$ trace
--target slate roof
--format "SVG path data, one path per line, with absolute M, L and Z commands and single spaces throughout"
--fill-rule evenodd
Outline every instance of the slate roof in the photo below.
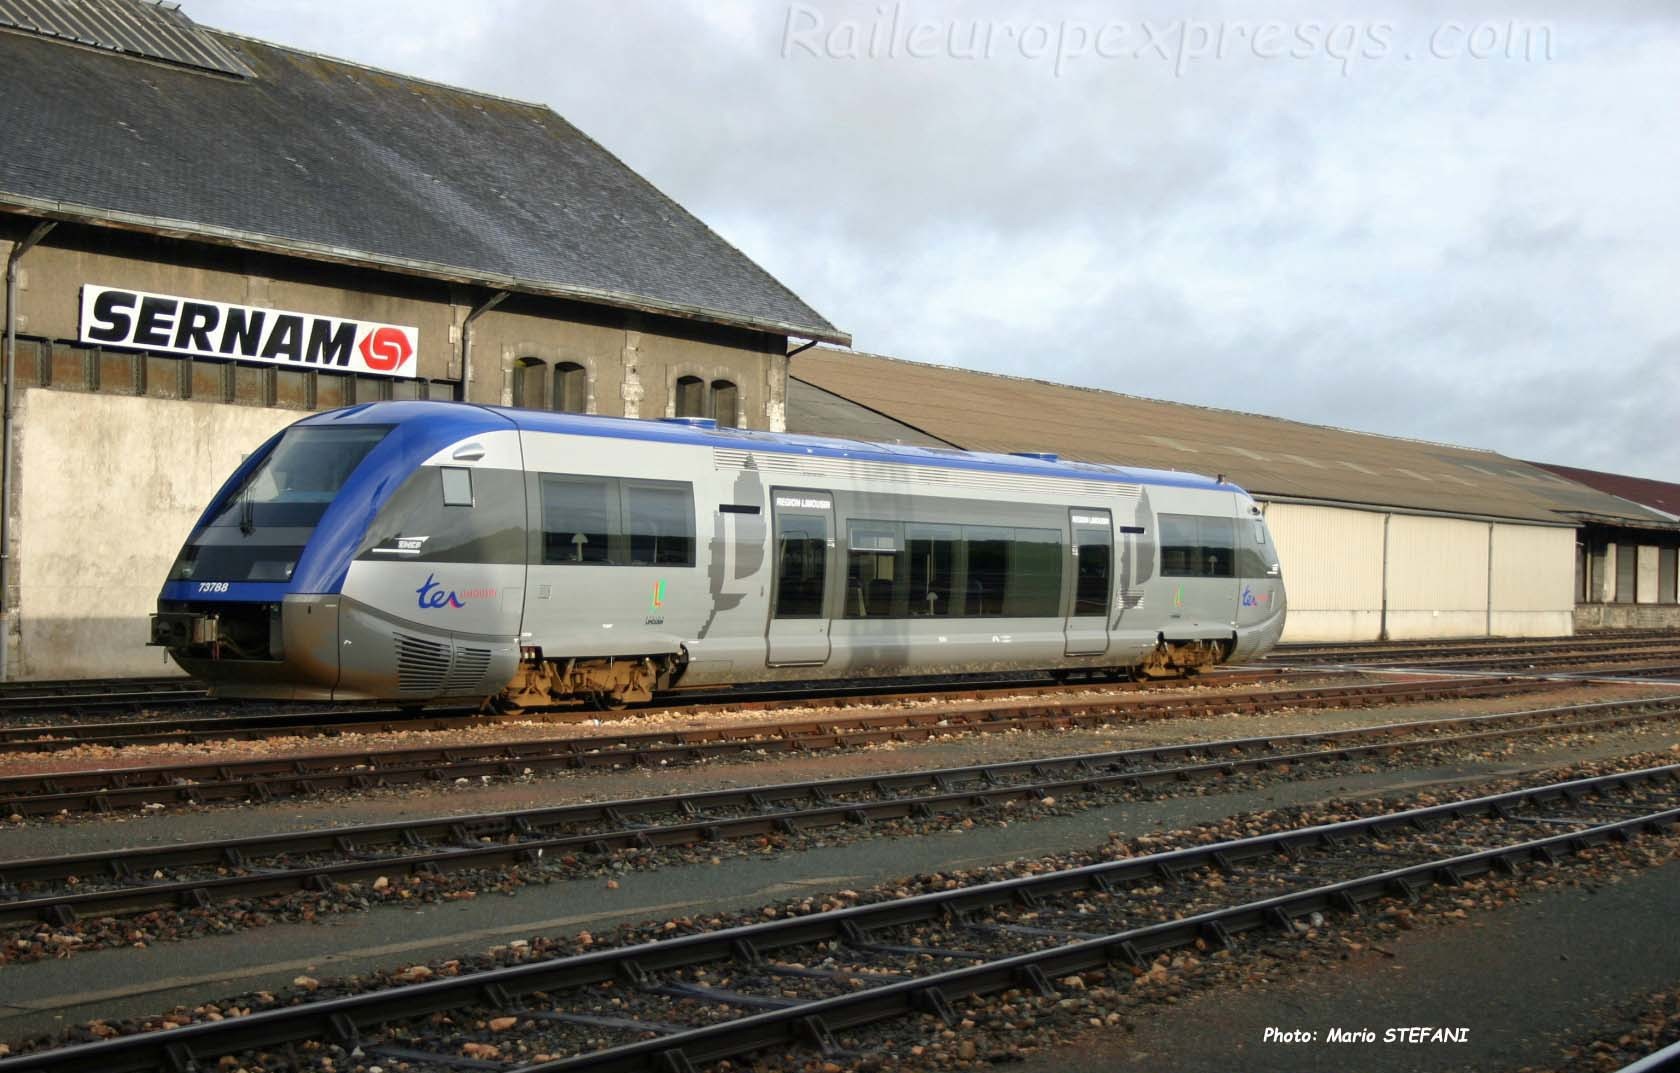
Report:
M 1069 460 L 1223 474 L 1255 495 L 1531 521 L 1570 523 L 1587 517 L 1649 527 L 1672 527 L 1672 519 L 1533 465 L 1486 451 L 1312 425 L 1269 416 L 1214 409 L 1084 388 L 818 347 L 793 357 L 790 377 L 853 403 L 875 423 L 884 417 L 917 433 L 972 451 L 1052 451 Z M 801 395 L 789 390 L 789 431 L 846 436 L 857 435 L 855 420 L 833 406 L 818 411 L 801 405 Z
M 532 293 L 549 294 L 835 342 L 848 338 L 757 265 L 552 110 L 377 70 L 199 26 L 196 31 L 234 54 L 253 75 L 243 79 L 133 58 L 0 27 L 0 210 L 103 223 Z
M 1531 464 L 1550 472 L 1620 498 L 1680 518 L 1680 484 L 1547 463 L 1536 462 Z

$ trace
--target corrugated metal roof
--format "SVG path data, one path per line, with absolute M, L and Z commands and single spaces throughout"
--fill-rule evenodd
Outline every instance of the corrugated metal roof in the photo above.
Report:
M 774 333 L 843 342 L 848 338 L 763 269 L 552 110 L 377 70 L 218 31 L 198 32 L 239 54 L 253 75 L 241 81 L 153 63 L 140 63 L 28 34 L 0 32 L 0 210 L 108 224 L 292 255 L 703 320 Z M 154 10 L 133 0 L 75 0 L 75 7 L 122 3 L 134 11 Z
M 1587 515 L 1621 518 L 1638 525 L 1672 525 L 1666 517 L 1579 483 L 1561 482 L 1539 467 L 1486 451 L 1307 424 L 1264 415 L 1228 411 L 819 347 L 793 357 L 791 376 L 926 434 L 970 450 L 1001 452 L 1036 450 L 1059 452 L 1063 458 L 1225 475 L 1254 494 L 1458 514 L 1560 522 Z M 800 430 L 819 434 L 831 430 L 808 425 Z
M 1569 480 L 1592 487 L 1603 492 L 1680 518 L 1680 484 L 1545 463 L 1529 463 Z
M 117 0 L 0 0 L 0 27 L 163 62 L 246 77 L 252 73 L 227 46 L 202 30 L 179 10 L 179 4 Z

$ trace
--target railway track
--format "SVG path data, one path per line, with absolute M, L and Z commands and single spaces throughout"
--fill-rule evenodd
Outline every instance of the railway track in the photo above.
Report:
M 1303 915 L 1353 913 L 1383 898 L 1417 899 L 1431 885 L 1455 885 L 1496 870 L 1516 874 L 1596 845 L 1669 831 L 1680 818 L 1680 769 L 1670 766 L 1537 786 L 1487 796 L 822 911 L 777 914 L 771 919 L 375 990 L 319 997 L 288 1006 L 0 1059 L 0 1073 L 144 1073 L 214 1067 L 223 1055 L 251 1068 L 311 1071 L 336 1068 L 353 1054 L 363 1061 L 403 1063 L 414 1073 L 464 1068 L 463 1054 L 478 1058 L 471 1068 L 519 1069 L 524 1073 L 679 1070 L 769 1049 L 854 1057 L 863 1024 L 927 1013 L 955 1028 L 960 1002 L 1015 988 L 1052 998 L 1078 974 L 1145 968 L 1153 955 L 1194 945 L 1236 947 L 1247 933 L 1273 929 L 1293 936 Z
M 0 926 L 42 920 L 64 927 L 81 917 L 203 906 L 230 899 L 330 889 L 336 884 L 465 869 L 537 864 L 569 854 L 606 855 L 618 850 L 679 845 L 987 810 L 1052 798 L 1077 800 L 1189 781 L 1280 768 L 1291 771 L 1420 749 L 1449 748 L 1529 735 L 1596 732 L 1636 723 L 1680 718 L 1680 695 L 1667 698 L 1535 709 L 1522 712 L 1414 721 L 1337 731 L 1250 737 L 863 777 L 830 779 L 486 814 L 455 816 L 274 835 L 9 861 L 0 866 Z
M 0 815 L 36 816 L 70 812 L 103 812 L 157 805 L 277 799 L 323 792 L 484 778 L 517 778 L 551 771 L 679 765 L 726 757 L 835 750 L 891 742 L 911 742 L 955 734 L 1091 727 L 1122 721 L 1202 715 L 1251 713 L 1286 706 L 1323 709 L 1399 702 L 1512 695 L 1551 687 L 1548 682 L 1458 679 L 1137 698 L 1120 696 L 934 705 L 847 716 L 829 715 L 807 720 L 656 731 L 606 737 L 514 741 L 462 746 L 407 748 L 285 756 L 255 760 L 207 761 L 0 777 Z
M 180 677 L 158 677 L 99 680 L 65 680 L 0 683 L 0 718 L 35 712 L 58 712 L 116 710 L 136 710 L 156 707 L 203 703 L 209 699 L 208 689 L 194 680 Z
M 423 713 L 401 708 L 339 705 L 333 707 L 181 718 L 166 717 L 118 722 L 0 725 L 0 752 L 49 752 L 91 744 L 119 747 L 165 743 L 263 739 L 281 736 L 328 736 L 347 733 L 432 732 L 506 723 L 574 723 L 600 720 L 602 712 L 580 706 L 505 714 L 485 714 L 476 706 L 439 707 Z M 1285 668 L 1249 668 L 1217 672 L 1186 681 L 1156 682 L 1089 681 L 1047 684 L 1043 675 L 1024 681 L 990 681 L 953 686 L 949 681 L 897 684 L 884 693 L 879 683 L 840 684 L 828 683 L 807 687 L 700 694 L 677 705 L 644 709 L 646 714 L 707 710 L 722 707 L 744 710 L 789 709 L 916 702 L 981 700 L 1002 696 L 1066 694 L 1090 690 L 1106 692 L 1147 692 L 1192 686 L 1221 686 L 1319 676 L 1325 672 L 1300 672 Z
M 1265 657 L 1267 661 L 1290 662 L 1306 659 L 1329 660 L 1339 663 L 1390 662 L 1399 660 L 1485 656 L 1489 657 L 1530 655 L 1543 656 L 1561 653 L 1579 654 L 1616 650 L 1680 649 L 1680 633 L 1665 631 L 1645 635 L 1531 639 L 1478 639 L 1466 641 L 1424 642 L 1388 644 L 1280 644 Z

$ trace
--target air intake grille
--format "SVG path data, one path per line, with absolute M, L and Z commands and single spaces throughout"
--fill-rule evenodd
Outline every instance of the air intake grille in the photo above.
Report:
M 451 694 L 473 694 L 482 691 L 482 682 L 489 670 L 492 654 L 489 649 L 457 647 L 453 665 L 445 685 L 445 692 Z
M 1131 590 L 1121 589 L 1119 595 L 1120 607 L 1125 610 L 1135 609 L 1142 606 L 1145 594 L 1143 589 Z
M 399 691 L 406 695 L 435 695 L 441 692 L 450 670 L 450 647 L 446 644 L 427 641 L 400 633 L 395 633 L 395 642 Z
M 1080 498 L 1136 498 L 1141 488 L 1136 484 L 1063 478 L 879 462 L 815 457 L 770 452 L 760 453 L 738 448 L 714 448 L 714 465 L 720 469 L 751 469 L 770 474 L 789 474 L 812 478 L 836 478 L 913 483 L 921 487 L 937 486 L 978 491 L 1030 493 Z

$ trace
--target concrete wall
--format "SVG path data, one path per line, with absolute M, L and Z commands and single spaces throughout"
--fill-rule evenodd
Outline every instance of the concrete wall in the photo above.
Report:
M 1384 576 L 1384 513 L 1288 503 L 1266 504 L 1267 522 L 1275 536 L 1290 600 L 1284 641 L 1339 642 L 1375 640 L 1382 636 L 1386 616 L 1387 636 L 1392 639 L 1480 636 L 1561 636 L 1573 632 L 1574 529 L 1395 514 L 1387 516 L 1387 572 Z
M 1612 604 L 1583 604 L 1575 606 L 1573 615 L 1576 630 L 1649 628 L 1680 629 L 1680 606 L 1673 604 Z
M 295 411 L 186 401 L 64 392 L 37 388 L 22 393 L 17 412 L 18 456 L 14 559 L 16 589 L 8 665 L 12 679 L 165 674 L 176 670 L 160 649 L 146 647 L 149 616 L 167 571 L 196 518 L 238 462 L 274 432 L 300 417 Z

